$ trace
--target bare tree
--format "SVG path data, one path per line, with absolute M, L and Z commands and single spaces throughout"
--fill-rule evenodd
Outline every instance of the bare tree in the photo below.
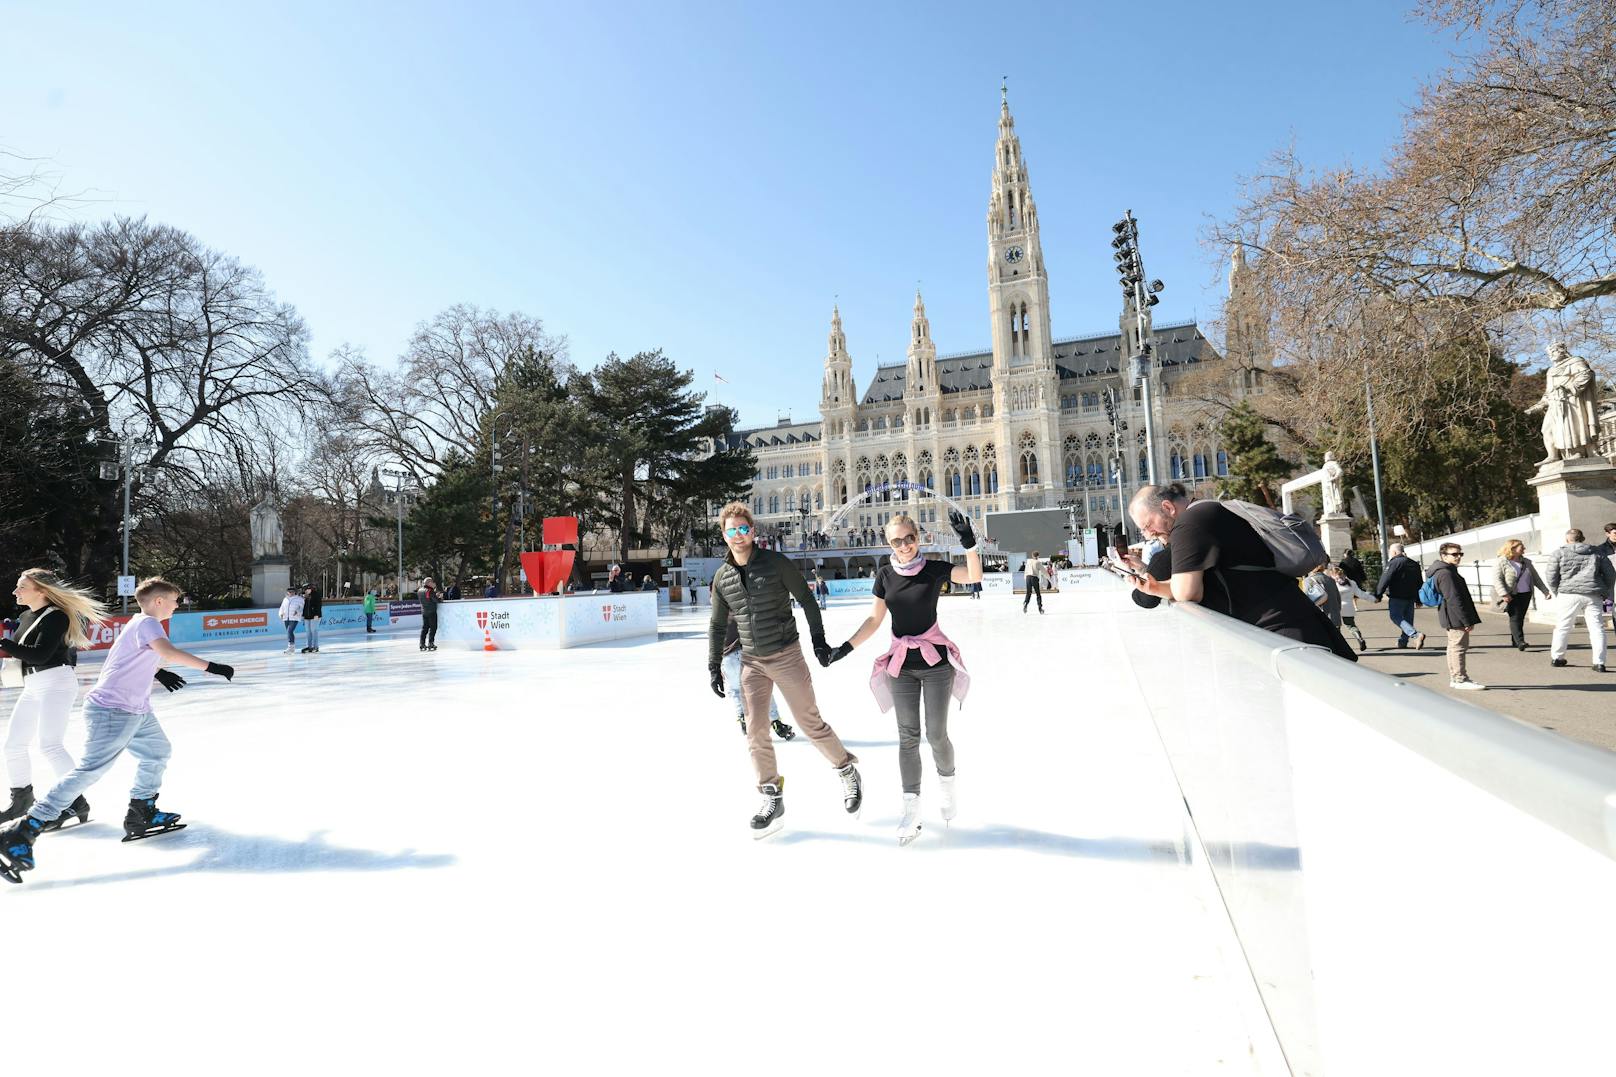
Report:
M 127 435 L 149 443 L 148 464 L 193 485 L 201 483 L 209 463 L 227 463 L 272 417 L 314 398 L 317 385 L 306 359 L 306 330 L 293 308 L 277 301 L 256 271 L 170 227 L 122 218 L 96 225 L 61 227 L 37 223 L 0 233 L 0 351 L 31 371 L 41 382 L 75 400 L 89 413 L 91 430 L 106 443 Z M 94 502 L 96 529 L 82 560 L 69 556 L 68 570 L 106 579 L 115 561 L 119 483 L 100 482 Z M 137 497 L 146 483 L 137 475 Z
M 337 407 L 360 427 L 371 446 L 398 460 L 419 484 L 438 474 L 450 453 L 476 457 L 487 417 L 498 407 L 499 392 L 508 368 L 535 354 L 562 358 L 566 349 L 565 338 L 547 333 L 540 320 L 517 312 L 505 314 L 457 304 L 417 327 L 395 371 L 382 370 L 369 363 L 358 350 L 342 348 L 337 354 L 339 366 L 331 391 Z

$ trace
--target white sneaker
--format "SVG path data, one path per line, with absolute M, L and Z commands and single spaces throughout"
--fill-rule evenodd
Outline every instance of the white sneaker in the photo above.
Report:
M 1485 690 L 1487 686 L 1469 679 L 1459 681 L 1450 681 L 1450 688 L 1457 690 Z
M 900 846 L 906 846 L 917 838 L 922 828 L 920 817 L 920 795 L 913 793 L 903 793 L 903 815 L 898 828 L 898 839 Z
M 940 808 L 943 819 L 948 822 L 954 818 L 957 812 L 956 788 L 955 784 L 956 776 L 938 776 L 941 789 L 941 801 Z

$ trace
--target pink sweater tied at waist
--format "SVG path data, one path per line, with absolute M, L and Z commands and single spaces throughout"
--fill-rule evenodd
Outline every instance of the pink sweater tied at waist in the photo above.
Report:
M 937 665 L 943 656 L 942 647 L 955 672 L 951 693 L 956 701 L 962 704 L 968 692 L 970 676 L 963 663 L 958 646 L 943 633 L 938 624 L 934 623 L 926 632 L 914 636 L 893 637 L 890 649 L 876 658 L 870 681 L 871 690 L 883 714 L 894 707 L 890 681 L 900 675 L 909 651 L 919 648 L 929 667 Z

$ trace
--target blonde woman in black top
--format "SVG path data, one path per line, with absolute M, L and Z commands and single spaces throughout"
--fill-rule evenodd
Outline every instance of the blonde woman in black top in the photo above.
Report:
M 34 803 L 30 748 L 36 737 L 41 752 L 59 778 L 74 769 L 76 763 L 63 744 L 66 724 L 77 695 L 76 651 L 89 645 L 87 626 L 107 616 L 107 611 L 89 592 L 66 585 L 47 569 L 31 568 L 20 574 L 13 594 L 24 609 L 12 639 L 0 639 L 0 653 L 20 663 L 24 687 L 11 716 L 4 747 L 11 798 L 9 807 L 0 813 L 0 823 L 25 816 Z M 74 816 L 87 822 L 89 807 L 81 796 L 56 821 L 57 827 Z

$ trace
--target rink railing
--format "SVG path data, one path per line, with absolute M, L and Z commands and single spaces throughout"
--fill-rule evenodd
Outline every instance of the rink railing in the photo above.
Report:
M 1208 869 L 1292 1074 L 1487 1074 L 1611 1072 L 1616 1056 L 1607 1029 L 1616 986 L 1616 756 L 1189 605 L 1143 612 L 1114 591 L 1121 632 L 1141 694 L 1185 798 L 1191 857 Z M 1410 670 L 1447 676 L 1439 649 L 1397 652 Z M 1604 693 L 1565 691 L 1565 706 L 1616 712 Z

